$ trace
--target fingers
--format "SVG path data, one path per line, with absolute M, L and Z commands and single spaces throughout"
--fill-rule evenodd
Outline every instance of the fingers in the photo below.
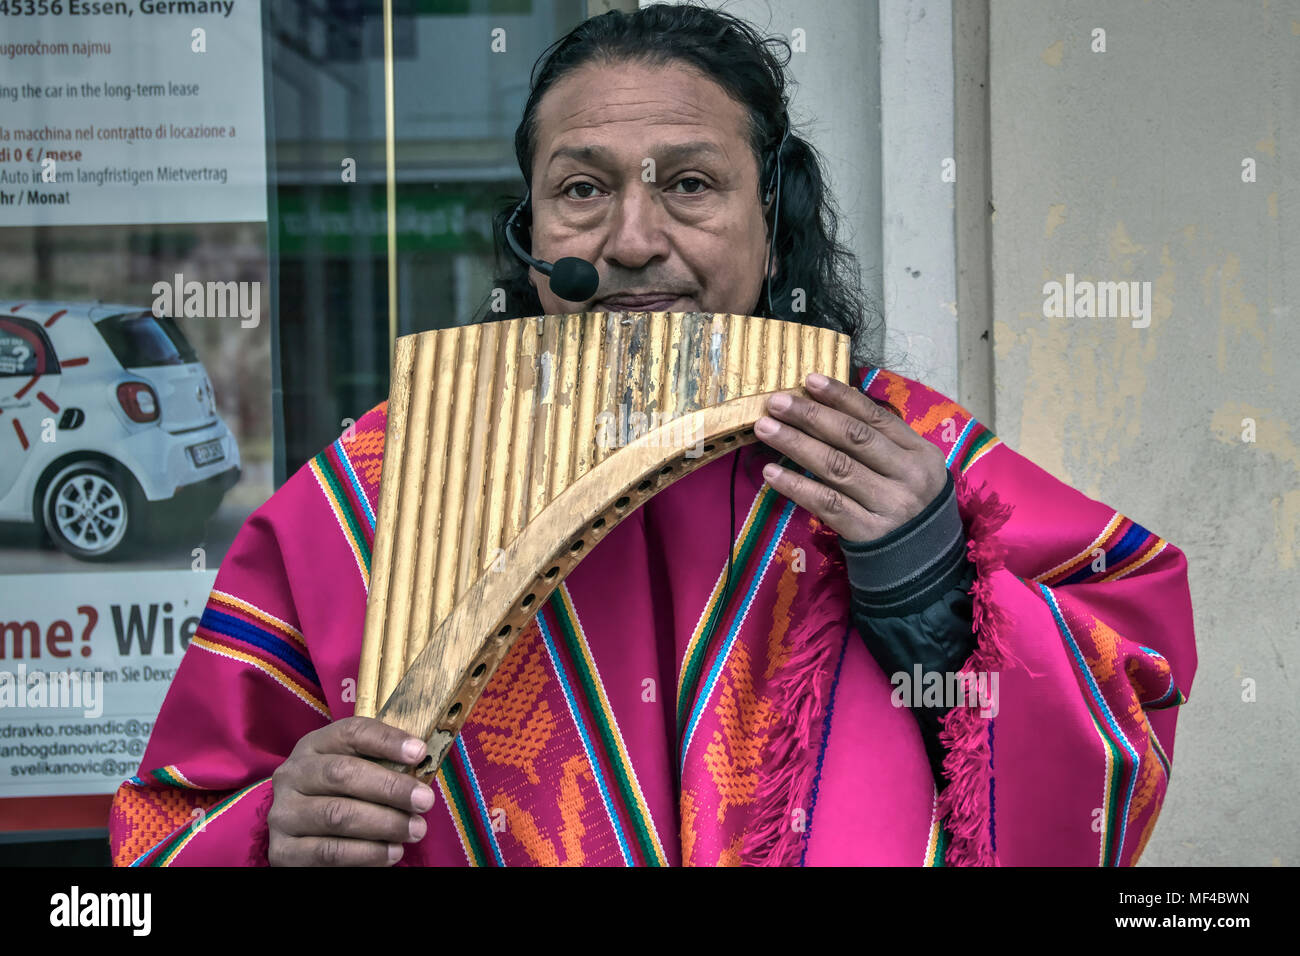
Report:
M 367 718 L 347 718 L 304 736 L 288 760 L 272 774 L 273 800 L 267 819 L 270 841 L 267 852 L 272 865 L 361 866 L 389 866 L 401 859 L 403 843 L 422 840 L 428 828 L 420 814 L 434 806 L 434 791 L 408 775 L 381 766 L 371 758 L 387 759 L 407 766 L 424 758 L 425 744 L 401 730 Z
M 424 742 L 404 731 L 373 718 L 352 717 L 337 721 L 325 728 L 318 734 L 312 735 L 312 748 L 318 753 L 346 754 L 386 759 L 408 765 L 417 763 L 425 756 L 426 748 Z
M 763 471 L 770 485 L 815 515 L 849 541 L 873 540 L 896 528 L 923 509 L 942 488 L 948 471 L 941 452 L 896 416 L 859 391 L 827 377 L 814 374 L 805 379 L 809 396 L 781 392 L 768 398 L 769 415 L 760 418 L 754 427 L 755 436 L 811 473 L 812 478 L 772 464 Z
M 896 484 L 853 455 L 820 437 L 834 432 L 856 434 L 853 421 L 862 433 L 871 433 L 870 427 L 837 411 L 795 396 L 774 396 L 770 403 L 780 407 L 779 398 L 790 397 L 787 409 L 773 412 L 798 420 L 794 423 L 784 424 L 773 417 L 761 417 L 754 426 L 755 435 L 768 445 L 802 465 L 828 486 L 827 491 L 819 493 L 825 502 L 823 508 L 809 508 L 801 498 L 816 494 L 804 484 L 810 479 L 792 474 L 782 479 L 788 488 L 798 493 L 787 495 L 833 527 L 846 522 L 858 532 L 870 524 L 871 514 L 887 514 L 895 505 L 899 492 Z M 887 439 L 878 437 L 859 439 L 888 445 L 896 456 L 902 452 Z M 842 531 L 846 538 L 860 540 Z
M 805 386 L 810 394 L 816 401 L 867 423 L 872 429 L 888 438 L 901 448 L 916 449 L 925 447 L 929 443 L 902 419 L 874 401 L 864 392 L 837 380 L 814 373 L 806 377 Z
M 841 383 L 833 383 L 847 392 L 834 395 L 838 405 L 828 404 L 829 395 L 815 395 L 811 398 L 784 392 L 772 396 L 768 402 L 768 411 L 771 416 L 820 441 L 824 446 L 825 464 L 804 464 L 818 473 L 834 478 L 835 468 L 848 469 L 848 462 L 836 464 L 838 452 L 885 478 L 898 479 L 906 466 L 908 447 L 897 443 L 889 433 L 894 431 L 885 420 L 901 423 L 897 418 L 862 394 L 856 394 Z M 904 431 L 912 431 L 903 424 Z
M 815 407 L 819 404 L 843 415 L 849 422 L 841 434 L 852 443 L 852 447 L 839 445 L 887 481 L 889 491 L 871 499 L 869 510 L 905 520 L 922 510 L 943 488 L 947 479 L 948 467 L 944 455 L 936 445 L 914 430 L 898 415 L 876 402 L 863 392 L 824 376 L 813 374 L 806 378 L 813 401 L 799 397 L 799 401 Z M 829 439 L 833 444 L 840 444 L 832 427 Z M 841 422 L 829 413 L 821 418 Z
M 427 831 L 427 823 L 419 816 L 394 808 L 340 794 L 321 796 L 306 795 L 289 780 L 302 776 L 294 766 L 287 764 L 273 775 L 274 799 L 267 818 L 269 836 L 268 857 L 271 865 L 368 866 L 392 865 L 402 857 L 401 843 L 422 840 Z M 335 759 L 367 763 L 360 758 L 340 756 L 315 760 Z
M 797 505 L 815 515 L 829 527 L 848 540 L 871 540 L 885 533 L 877 530 L 880 526 L 880 519 L 834 488 L 769 462 L 763 469 L 764 477 L 774 490 L 792 500 Z
M 279 832 L 291 837 L 314 837 L 323 835 L 386 843 L 418 842 L 427 833 L 427 824 L 422 817 L 361 800 L 338 795 L 328 796 L 310 796 L 296 795 L 276 821 Z
M 413 777 L 390 770 L 360 757 L 338 754 L 326 754 L 301 765 L 293 785 L 299 793 L 311 796 L 330 796 L 341 795 L 409 812 L 424 812 L 433 805 L 433 790 Z
M 324 836 L 301 838 L 279 838 L 273 833 L 269 854 L 273 866 L 371 867 L 390 867 L 401 859 L 404 851 L 400 844 L 390 844 L 331 836 Z
M 293 789 L 303 794 L 325 796 L 342 795 L 412 812 L 423 812 L 433 805 L 433 791 L 411 776 L 389 770 L 366 758 L 386 758 L 406 765 L 415 764 L 426 754 L 424 742 L 396 728 L 371 718 L 346 718 L 304 739 L 310 742 L 303 759 L 295 767 Z

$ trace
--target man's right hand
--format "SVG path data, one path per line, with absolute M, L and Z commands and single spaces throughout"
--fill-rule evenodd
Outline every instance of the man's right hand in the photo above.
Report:
M 347 717 L 302 737 L 287 760 L 272 774 L 273 802 L 267 817 L 269 833 L 268 859 L 272 866 L 391 866 L 403 857 L 403 843 L 420 841 L 428 826 L 420 815 L 435 802 L 432 789 L 411 777 L 384 768 L 365 757 L 386 759 L 409 765 L 417 764 L 426 754 L 425 742 L 374 718 Z

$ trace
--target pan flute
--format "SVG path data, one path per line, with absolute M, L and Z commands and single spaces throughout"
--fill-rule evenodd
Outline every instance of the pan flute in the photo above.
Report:
M 432 777 L 500 662 L 551 593 L 608 532 L 647 499 L 701 465 L 756 440 L 752 429 L 774 391 L 800 390 L 805 376 L 814 371 L 847 381 L 850 343 L 846 335 L 795 323 L 731 314 L 641 312 L 551 315 L 452 328 L 401 337 L 396 344 L 356 709 L 426 740 L 429 756 L 412 772 L 424 782 Z

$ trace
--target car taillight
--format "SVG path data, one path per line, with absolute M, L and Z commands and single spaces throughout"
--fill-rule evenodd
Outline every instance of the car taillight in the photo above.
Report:
M 159 413 L 157 396 L 148 384 L 137 382 L 129 382 L 117 386 L 117 398 L 123 410 L 132 421 L 140 423 L 149 423 L 158 419 Z

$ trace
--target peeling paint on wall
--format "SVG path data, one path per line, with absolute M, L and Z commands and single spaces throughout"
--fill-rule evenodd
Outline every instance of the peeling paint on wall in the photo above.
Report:
M 1292 478 L 1300 482 L 1300 446 L 1289 436 L 1289 420 L 1285 412 L 1273 410 L 1242 402 L 1227 402 L 1215 409 L 1211 421 L 1211 432 L 1215 440 L 1228 445 L 1244 447 L 1266 453 L 1279 465 L 1289 465 L 1294 474 Z M 1247 427 L 1243 422 L 1248 419 L 1254 424 L 1254 442 L 1243 441 L 1243 430 Z
M 1228 365 L 1229 337 L 1236 357 L 1233 367 L 1241 369 L 1242 358 L 1237 355 L 1239 348 L 1237 340 L 1247 334 L 1259 344 L 1259 370 L 1266 376 L 1273 377 L 1271 338 L 1259 327 L 1259 308 L 1246 298 L 1241 273 L 1241 259 L 1236 253 L 1228 252 L 1220 266 L 1212 264 L 1206 268 L 1203 278 L 1206 305 L 1218 309 L 1218 344 L 1217 359 L 1219 372 L 1226 372 Z
M 1124 221 L 1117 221 L 1109 237 L 1109 246 L 1108 250 L 1110 261 L 1120 267 L 1122 274 L 1130 276 L 1133 272 L 1133 257 L 1143 255 L 1146 251 L 1146 247 L 1135 243 L 1129 236 Z
M 1284 469 L 1287 473 L 1284 484 L 1300 484 L 1300 447 L 1290 434 L 1290 422 L 1285 411 L 1260 407 L 1249 403 L 1234 401 L 1224 403 L 1214 410 L 1211 420 L 1211 434 L 1216 441 L 1266 459 L 1267 465 L 1253 465 L 1267 470 Z M 1280 569 L 1293 570 L 1300 564 L 1300 487 L 1272 497 L 1272 520 L 1276 560 Z M 1243 480 L 1249 480 L 1251 468 L 1248 464 L 1240 471 Z M 1253 441 L 1243 440 L 1248 428 L 1253 431 Z
M 1049 206 L 1044 236 L 1050 239 L 1057 228 L 1066 221 L 1066 204 L 1062 203 Z
M 1295 569 L 1300 558 L 1300 488 L 1286 493 L 1279 498 L 1273 498 L 1274 511 L 1275 542 L 1279 567 L 1285 570 Z

